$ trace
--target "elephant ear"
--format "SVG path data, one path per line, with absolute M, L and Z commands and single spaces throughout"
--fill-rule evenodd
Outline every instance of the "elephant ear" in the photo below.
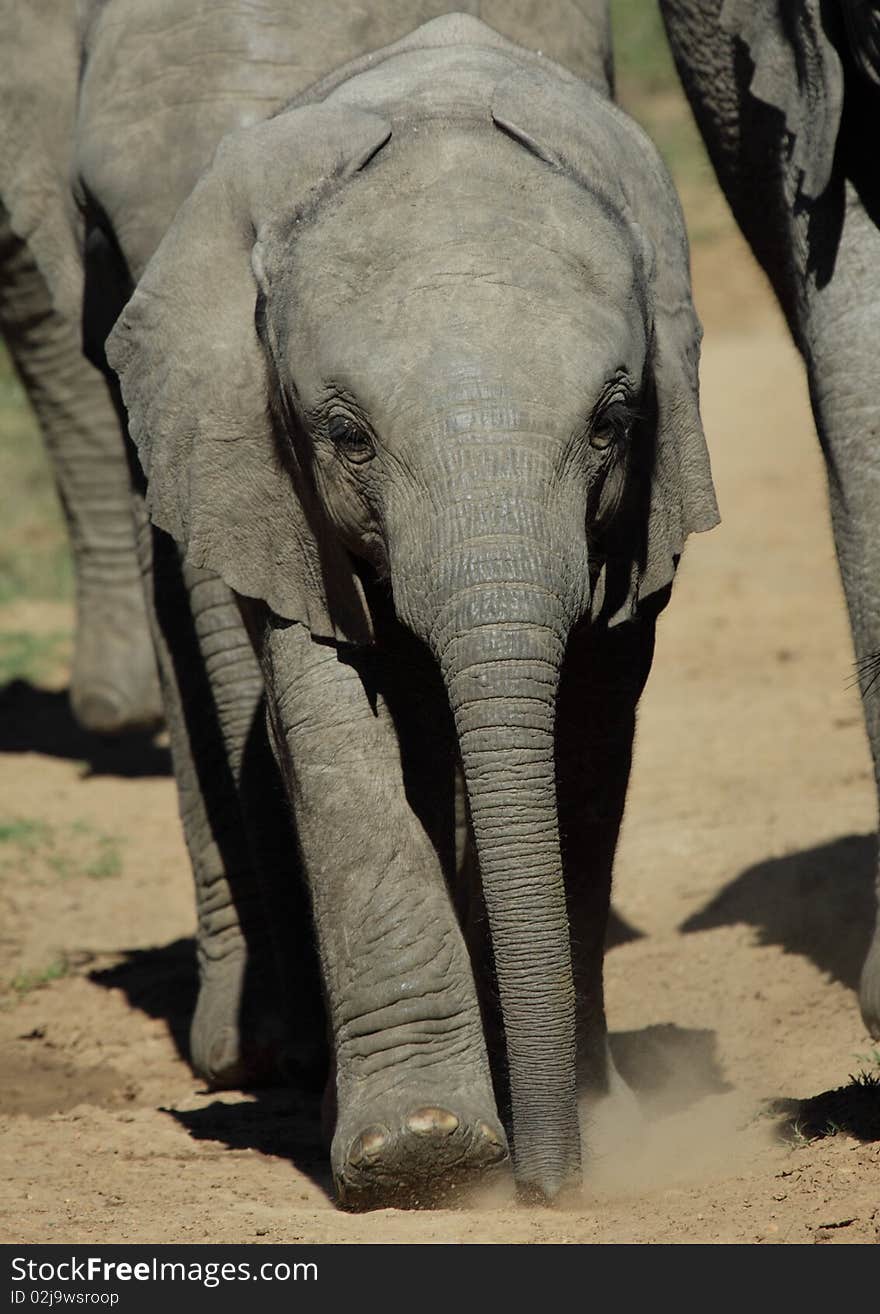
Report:
M 790 160 L 797 188 L 806 199 L 817 199 L 826 189 L 831 177 L 844 100 L 844 75 L 841 59 L 825 27 L 825 5 L 819 0 L 724 0 L 719 20 L 723 29 L 746 46 L 754 70 L 748 87 L 755 98 L 781 111 L 790 141 Z M 866 0 L 845 0 L 845 8 L 870 8 Z
M 290 443 L 280 443 L 273 419 L 274 375 L 255 326 L 258 292 L 251 254 L 262 230 L 307 208 L 322 188 L 338 183 L 365 164 L 390 136 L 390 126 L 379 117 L 352 109 L 314 104 L 228 135 L 222 142 L 211 165 L 176 216 L 107 341 L 107 358 L 119 377 L 130 426 L 148 482 L 147 504 L 151 520 L 183 546 L 188 563 L 215 571 L 238 594 L 263 599 L 278 616 L 306 625 L 315 637 L 362 644 L 371 640 L 370 617 L 351 560 L 328 528 L 314 498 L 309 473 L 298 466 Z
M 522 73 L 497 86 L 491 112 L 497 126 L 551 166 L 566 173 L 620 212 L 632 230 L 645 271 L 654 327 L 651 355 L 657 420 L 652 461 L 644 491 L 645 535 L 634 560 L 615 562 L 613 573 L 607 564 L 594 590 L 593 610 L 612 624 L 632 617 L 638 603 L 662 592 L 671 582 L 688 534 L 710 530 L 719 520 L 699 405 L 698 367 L 701 330 L 691 298 L 688 249 L 683 217 L 671 180 L 653 145 L 633 121 L 585 83 Z

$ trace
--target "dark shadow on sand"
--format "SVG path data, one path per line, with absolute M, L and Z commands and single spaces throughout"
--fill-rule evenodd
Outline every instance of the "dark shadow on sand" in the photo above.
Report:
M 605 940 L 605 947 L 606 951 L 627 943 L 643 938 L 644 933 L 630 924 L 611 907 L 609 914 Z
M 825 1137 L 840 1132 L 865 1142 L 880 1141 L 880 1075 L 862 1073 L 852 1077 L 847 1085 L 804 1099 L 777 1099 L 768 1104 L 768 1112 L 777 1117 L 776 1134 L 784 1142 L 790 1144 Z
M 289 1089 L 263 1089 L 251 1092 L 248 1101 L 227 1103 L 219 1100 L 201 1109 L 184 1111 L 166 1107 L 161 1110 L 176 1120 L 194 1139 L 216 1141 L 233 1150 L 248 1149 L 290 1161 L 295 1168 L 313 1182 L 332 1200 L 333 1195 L 328 1146 L 321 1133 L 319 1101 L 302 1099 Z
M 11 753 L 33 752 L 62 759 L 83 762 L 87 776 L 115 776 L 134 778 L 171 775 L 170 750 L 156 745 L 152 733 L 131 734 L 114 738 L 102 738 L 82 729 L 72 715 L 67 692 L 43 690 L 20 678 L 0 687 L 0 752 Z
M 779 946 L 787 952 L 806 956 L 820 969 L 852 989 L 857 989 L 860 970 L 869 945 L 875 914 L 874 880 L 877 843 L 875 833 L 864 835 L 849 835 L 815 847 L 762 862 L 745 870 L 702 910 L 688 918 L 680 928 L 686 933 L 735 924 L 751 925 L 757 930 L 761 944 Z
M 717 1052 L 717 1036 L 714 1030 L 685 1028 L 670 1023 L 651 1026 L 634 1031 L 610 1033 L 609 1040 L 612 1056 L 621 1075 L 637 1096 L 646 1113 L 653 1116 L 663 1116 L 683 1111 L 705 1096 L 726 1092 L 733 1088 L 724 1078 Z
M 287 1089 L 259 1089 L 248 1092 L 248 1098 L 237 1102 L 216 1101 L 201 1109 L 184 1111 L 162 1107 L 163 1111 L 180 1123 L 194 1139 L 218 1141 L 231 1149 L 250 1149 L 288 1159 L 330 1196 L 332 1192 L 328 1150 L 321 1137 L 319 1098 Z M 88 979 L 105 988 L 122 990 L 131 1005 L 152 1018 L 164 1021 L 180 1057 L 189 1062 L 189 1029 L 196 1002 L 198 985 L 194 940 L 187 937 L 157 948 L 127 950 L 124 961 L 111 968 L 91 970 Z
M 109 968 L 91 970 L 88 979 L 108 990 L 119 989 L 124 993 L 130 1005 L 152 1018 L 164 1021 L 180 1057 L 189 1062 L 189 1029 L 197 998 L 198 981 L 194 938 L 182 938 L 161 947 L 125 950 L 123 962 Z

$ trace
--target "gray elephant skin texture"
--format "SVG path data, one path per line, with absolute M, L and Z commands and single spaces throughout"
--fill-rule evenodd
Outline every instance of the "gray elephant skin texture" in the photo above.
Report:
M 82 58 L 90 69 L 101 106 L 125 132 L 133 57 L 143 85 L 163 65 L 172 75 L 172 86 L 161 80 L 148 108 L 161 116 L 158 133 L 140 117 L 134 130 L 148 150 L 146 178 L 154 185 L 162 158 L 172 183 L 165 198 L 146 202 L 162 229 L 226 129 L 290 94 L 364 49 L 388 41 L 449 7 L 433 0 L 388 0 L 369 18 L 337 0 L 228 6 L 218 16 L 210 3 L 71 0 L 1 0 L 0 49 L 7 53 L 0 85 L 0 331 L 39 423 L 67 527 L 75 579 L 76 619 L 70 697 L 73 714 L 84 728 L 106 736 L 153 729 L 161 722 L 162 707 L 130 502 L 130 476 L 118 415 L 106 385 L 80 352 L 81 259 L 70 209 L 69 183 Z M 491 0 L 468 7 L 511 31 L 582 72 L 600 68 L 609 46 L 605 0 Z M 205 83 L 204 70 L 185 69 L 187 56 L 206 54 L 215 39 L 224 65 L 210 76 L 215 84 L 202 112 L 190 98 L 179 123 L 172 120 L 185 80 Z M 176 27 L 181 43 L 168 60 L 169 35 Z M 93 331 L 100 356 L 104 325 Z M 139 171 L 145 157 L 139 148 L 132 160 Z
M 877 783 L 880 790 L 880 703 L 875 688 L 880 652 L 880 395 L 875 358 L 880 337 L 880 197 L 873 129 L 880 106 L 880 8 L 862 0 L 803 0 L 797 6 L 774 0 L 661 0 L 661 8 L 678 70 L 721 185 L 740 226 L 772 284 L 805 363 L 814 417 L 826 462 L 833 531 L 861 679 L 864 714 Z M 865 928 L 867 949 L 859 990 L 861 1013 L 871 1035 L 880 1037 L 880 924 Z
M 140 464 L 135 500 L 138 536 L 198 906 L 200 993 L 191 1035 L 193 1063 L 214 1084 L 323 1081 L 329 1035 L 328 1120 L 336 1195 L 347 1208 L 428 1203 L 512 1163 L 523 1196 L 552 1201 L 582 1179 L 581 1104 L 599 1133 L 603 1108 L 631 1100 L 609 1057 L 602 990 L 602 954 L 614 853 L 628 779 L 636 708 L 685 538 L 718 519 L 698 407 L 699 326 L 691 304 L 685 228 L 670 181 L 651 143 L 610 101 L 605 5 L 559 5 L 558 32 L 577 19 L 584 39 L 560 50 L 583 79 L 547 58 L 504 14 L 435 15 L 388 5 L 391 44 L 369 54 L 347 6 L 326 6 L 342 68 L 310 67 L 303 33 L 283 24 L 284 6 L 252 5 L 219 21 L 213 7 L 156 6 L 168 28 L 124 0 L 108 0 L 87 26 L 74 158 L 85 258 L 62 286 L 77 289 L 96 359 L 106 343 Z M 516 23 L 538 11 L 510 5 Z
M 0 332 L 37 418 L 51 464 L 69 534 L 75 580 L 77 622 L 70 691 L 73 714 L 86 729 L 105 734 L 155 727 L 161 716 L 161 702 L 145 606 L 130 505 L 130 482 L 118 417 L 104 378 L 82 355 L 79 317 L 65 315 L 56 301 L 68 301 L 65 279 L 78 263 L 70 258 L 69 187 L 78 69 L 75 5 L 64 0 L 36 0 L 24 6 L 10 1 L 0 4 L 0 48 L 4 53 L 0 95 Z

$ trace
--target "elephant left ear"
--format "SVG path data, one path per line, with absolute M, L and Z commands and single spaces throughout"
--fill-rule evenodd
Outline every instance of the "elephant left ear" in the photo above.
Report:
M 688 534 L 709 530 L 719 522 L 708 452 L 700 416 L 698 374 L 701 328 L 692 302 L 687 241 L 683 217 L 671 179 L 651 141 L 626 114 L 583 82 L 523 71 L 496 87 L 491 113 L 497 126 L 535 155 L 566 174 L 618 210 L 633 231 L 636 257 L 644 263 L 654 320 L 651 354 L 657 417 L 654 447 L 643 498 L 645 533 L 640 545 L 628 544 L 629 561 L 620 560 L 604 568 L 593 594 L 593 612 L 613 624 L 630 618 L 639 603 L 669 587 Z
M 809 200 L 821 196 L 830 182 L 844 99 L 844 74 L 840 56 L 826 29 L 828 10 L 821 0 L 762 0 L 724 0 L 720 17 L 721 28 L 745 46 L 754 69 L 748 89 L 755 98 L 781 112 L 790 141 L 790 163 L 798 192 Z M 866 0 L 842 0 L 846 15 L 875 8 Z M 859 45 L 853 46 L 858 59 Z

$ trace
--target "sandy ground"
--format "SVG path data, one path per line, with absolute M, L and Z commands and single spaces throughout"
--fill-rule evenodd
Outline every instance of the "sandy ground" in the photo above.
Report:
M 880 1054 L 860 1023 L 853 990 L 870 916 L 874 797 L 853 675 L 851 648 L 829 531 L 822 470 L 799 362 L 762 282 L 733 237 L 695 254 L 697 296 L 706 327 L 703 373 L 704 407 L 724 525 L 688 546 L 641 712 L 635 772 L 617 867 L 615 905 L 632 936 L 607 955 L 609 1017 L 620 1065 L 639 1093 L 648 1120 L 641 1144 L 594 1166 L 580 1206 L 567 1212 L 528 1211 L 503 1198 L 461 1210 L 344 1216 L 329 1199 L 325 1157 L 310 1130 L 289 1119 L 283 1093 L 211 1095 L 193 1076 L 183 1055 L 193 991 L 191 891 L 165 752 L 99 751 L 71 725 L 60 686 L 12 685 L 0 699 L 0 789 L 10 830 L 0 858 L 0 1231 L 2 1241 L 870 1242 L 880 1240 L 880 1146 L 876 1089 L 828 1095 L 861 1069 L 877 1073 Z M 0 619 L 12 628 L 52 632 L 70 627 L 67 608 L 22 604 Z M 787 1115 L 769 1112 L 771 1100 L 789 1100 Z

